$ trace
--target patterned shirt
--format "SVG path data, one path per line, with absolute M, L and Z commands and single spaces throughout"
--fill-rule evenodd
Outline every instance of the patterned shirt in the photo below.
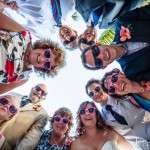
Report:
M 64 145 L 61 147 L 57 147 L 57 145 L 50 144 L 49 142 L 50 136 L 51 138 L 52 131 L 50 130 L 45 130 L 36 148 L 34 149 L 37 150 L 69 150 L 68 146 Z M 66 141 L 66 140 L 67 139 L 63 140 Z

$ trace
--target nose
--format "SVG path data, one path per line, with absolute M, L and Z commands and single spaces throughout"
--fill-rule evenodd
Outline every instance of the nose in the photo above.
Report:
M 41 63 L 45 63 L 45 62 L 49 61 L 49 58 L 47 58 L 41 55 L 40 57 L 40 61 Z
M 66 36 L 65 39 L 69 41 L 70 41 L 70 36 Z
M 89 111 L 87 110 L 85 110 L 85 114 L 89 114 Z

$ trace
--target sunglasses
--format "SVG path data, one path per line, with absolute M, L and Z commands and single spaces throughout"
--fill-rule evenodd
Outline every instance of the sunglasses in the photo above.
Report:
M 93 97 L 95 92 L 99 92 L 101 90 L 100 86 L 97 86 L 95 89 L 88 93 L 89 98 L 90 97 Z
M 45 62 L 44 67 L 45 69 L 50 70 L 51 70 L 51 64 L 50 60 L 51 54 L 51 50 L 49 49 L 47 50 L 45 50 L 44 53 L 44 57 L 49 59 L 49 60 Z
M 94 113 L 96 108 L 94 107 L 86 109 L 84 109 L 80 110 L 80 115 L 83 115 L 87 113 L 85 112 Z
M 84 44 L 91 45 L 95 44 L 95 42 L 91 40 L 91 41 L 88 42 L 86 38 L 81 38 L 79 41 L 79 46 L 82 42 Z
M 54 116 L 54 120 L 57 122 L 61 122 L 60 121 L 64 123 L 64 124 L 68 124 L 70 122 L 69 119 L 65 118 L 57 117 L 59 116 Z
M 118 81 L 118 76 L 119 75 L 116 74 L 112 75 L 111 80 L 112 83 L 114 83 Z M 108 93 L 111 94 L 115 94 L 115 87 L 112 85 L 111 85 L 108 90 Z
M 15 114 L 19 111 L 18 110 L 14 105 L 11 105 L 11 104 L 6 98 L 2 97 L 0 99 L 0 104 L 4 106 L 7 105 L 9 105 L 9 112 L 14 115 Z
M 77 37 L 78 36 L 71 36 L 70 39 L 70 41 L 66 40 L 63 42 L 64 47 L 65 46 L 74 41 Z
M 44 96 L 46 96 L 48 94 L 38 86 L 36 86 L 34 87 L 36 91 L 41 91 L 41 95 Z

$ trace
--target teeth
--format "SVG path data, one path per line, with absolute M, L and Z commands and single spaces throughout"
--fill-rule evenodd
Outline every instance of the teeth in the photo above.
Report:
M 121 91 L 123 91 L 124 90 L 125 82 L 123 82 L 122 85 Z
M 106 53 L 107 59 L 109 59 L 110 58 L 109 53 L 107 50 Z
M 37 62 L 40 63 L 39 56 L 38 54 L 37 58 Z

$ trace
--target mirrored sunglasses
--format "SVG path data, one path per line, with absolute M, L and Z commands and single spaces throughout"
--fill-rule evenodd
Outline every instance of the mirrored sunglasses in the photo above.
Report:
M 9 112 L 14 115 L 16 112 L 17 114 L 18 109 L 13 105 L 10 104 L 10 103 L 6 98 L 2 97 L 0 99 L 0 104 L 4 106 L 5 105 L 9 105 Z
M 41 95 L 44 96 L 46 96 L 48 94 L 38 86 L 36 86 L 34 87 L 36 91 L 41 91 Z
M 69 119 L 65 118 L 62 118 L 58 116 L 54 116 L 54 120 L 58 122 L 60 122 L 60 121 L 64 123 L 64 124 L 68 124 L 70 122 Z
M 84 109 L 80 110 L 80 115 L 83 115 L 87 113 L 85 112 L 94 113 L 96 109 L 95 107 L 94 107 L 86 109 Z
M 95 89 L 88 93 L 89 97 L 93 97 L 94 95 L 94 93 L 99 92 L 101 90 L 100 86 L 97 86 Z

